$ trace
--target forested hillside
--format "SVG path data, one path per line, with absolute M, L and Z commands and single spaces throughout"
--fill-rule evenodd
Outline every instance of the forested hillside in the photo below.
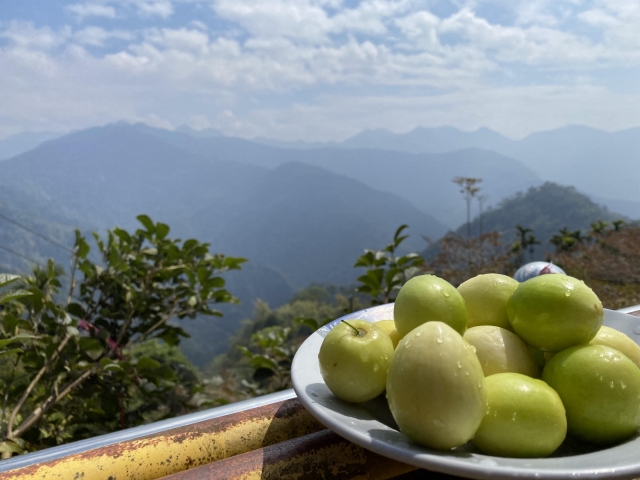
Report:
M 540 244 L 534 246 L 534 253 L 526 259 L 543 259 L 546 252 L 553 251 L 554 247 L 548 241 L 564 227 L 570 231 L 581 230 L 589 230 L 591 223 L 600 220 L 609 222 L 620 219 L 622 216 L 597 204 L 571 186 L 563 186 L 548 182 L 540 186 L 531 188 L 501 201 L 498 206 L 485 211 L 481 219 L 478 215 L 472 220 L 470 228 L 473 238 L 482 233 L 499 232 L 503 244 L 510 245 L 518 240 L 517 225 L 530 230 Z M 437 242 L 425 250 L 424 254 L 431 258 L 437 253 L 439 246 Z M 467 235 L 467 225 L 463 224 L 454 233 L 464 239 Z

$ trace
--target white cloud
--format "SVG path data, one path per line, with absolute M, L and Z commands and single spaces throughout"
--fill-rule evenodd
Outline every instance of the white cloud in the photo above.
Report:
M 212 127 L 212 123 L 209 120 L 205 115 L 200 114 L 198 115 L 191 115 L 186 123 L 186 125 L 195 130 L 200 131 Z
M 578 87 L 552 86 L 499 87 L 479 87 L 474 89 L 434 95 L 376 96 L 347 96 L 339 95 L 323 96 L 313 103 L 299 103 L 280 109 L 256 109 L 243 116 L 219 117 L 213 125 L 227 134 L 249 137 L 262 136 L 284 140 L 343 140 L 365 129 L 382 128 L 397 132 L 406 132 L 418 126 L 436 126 L 449 125 L 469 131 L 482 127 L 491 128 L 513 138 L 520 138 L 534 131 L 557 128 L 570 124 L 584 124 L 605 130 L 612 131 L 640 125 L 640 114 L 634 106 L 640 101 L 640 94 L 615 94 L 601 87 L 587 85 Z
M 107 6 L 94 3 L 87 3 L 85 4 L 74 4 L 66 6 L 65 8 L 77 15 L 78 19 L 82 21 L 87 17 L 104 17 L 112 19 L 116 17 L 115 9 L 111 6 Z
M 638 60 L 640 45 L 640 37 L 638 33 L 640 29 L 640 2 L 628 0 L 623 1 L 615 0 L 604 1 L 600 0 L 595 2 L 594 7 L 577 15 L 579 19 L 590 26 L 600 29 L 604 38 L 604 44 L 613 55 L 629 59 L 630 56 Z
M 147 121 L 159 125 L 202 125 L 210 121 L 227 132 L 249 137 L 255 135 L 315 139 L 343 138 L 365 128 L 386 128 L 408 130 L 417 125 L 450 124 L 467 129 L 486 125 L 514 136 L 570 122 L 621 128 L 640 123 L 639 114 L 629 106 L 637 105 L 636 85 L 623 95 L 601 73 L 611 65 L 635 75 L 640 68 L 639 1 L 595 0 L 587 8 L 571 0 L 513 0 L 467 1 L 451 15 L 439 16 L 427 8 L 432 0 L 365 0 L 348 8 L 338 0 L 214 0 L 202 2 L 201 9 L 210 4 L 218 18 L 208 29 L 205 17 L 183 18 L 176 28 L 162 28 L 181 0 L 97 0 L 68 8 L 81 19 L 89 16 L 89 6 L 113 9 L 114 29 L 89 25 L 82 29 L 37 27 L 33 23 L 12 21 L 0 24 L 0 103 L 3 107 L 0 132 L 15 128 L 16 123 L 33 129 L 70 128 L 121 119 Z M 132 27 L 130 14 L 149 17 L 157 21 L 157 28 Z M 509 13 L 499 20 L 479 14 L 488 5 Z M 83 47 L 111 47 L 107 52 Z M 116 22 L 127 18 L 126 29 Z M 267 96 L 269 108 L 261 106 Z
M 208 29 L 207 25 L 203 22 L 196 20 L 192 20 L 189 24 L 194 27 L 198 29 L 203 31 L 207 31 Z
M 209 42 L 209 35 L 199 30 L 191 30 L 183 28 L 179 29 L 166 29 L 154 29 L 147 31 L 145 35 L 146 39 L 151 43 L 158 45 L 168 50 L 189 51 L 198 51 L 206 53 Z
M 83 45 L 87 45 L 101 47 L 105 46 L 105 45 L 109 39 L 131 40 L 135 37 L 131 32 L 116 30 L 108 31 L 100 27 L 91 26 L 73 33 L 73 39 L 74 41 Z
M 267 2 L 259 0 L 216 0 L 213 6 L 215 13 L 222 18 L 238 23 L 254 36 L 277 37 L 281 36 L 316 42 L 326 41 L 326 34 L 329 22 L 327 12 L 320 6 L 315 4 L 310 0 L 271 0 Z
M 0 30 L 0 38 L 5 38 L 15 47 L 37 50 L 49 50 L 61 45 L 69 38 L 71 30 L 67 27 L 62 28 L 57 32 L 48 27 L 36 28 L 32 22 L 19 21 L 13 20 L 7 26 L 4 30 Z
M 143 1 L 135 0 L 134 3 L 135 3 L 139 13 L 143 16 L 151 17 L 156 16 L 163 18 L 167 18 L 173 14 L 174 10 L 171 1 L 167 0 L 147 1 Z

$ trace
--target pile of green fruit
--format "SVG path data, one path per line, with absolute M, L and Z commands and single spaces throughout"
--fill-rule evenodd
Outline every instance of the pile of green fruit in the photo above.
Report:
M 603 447 L 617 444 L 635 435 L 640 427 L 640 347 L 622 332 L 603 326 L 604 312 L 597 295 L 580 280 L 561 274 L 542 275 L 520 283 L 504 275 L 486 274 L 472 278 L 456 288 L 444 280 L 432 275 L 415 276 L 402 287 L 394 304 L 394 319 L 371 323 L 361 320 L 342 321 L 326 335 L 319 352 L 320 371 L 327 386 L 337 397 L 350 402 L 366 402 L 385 392 L 390 410 L 401 431 L 418 444 L 440 450 L 456 448 L 470 441 L 481 451 L 490 455 L 514 457 L 544 457 L 553 453 L 568 436 Z

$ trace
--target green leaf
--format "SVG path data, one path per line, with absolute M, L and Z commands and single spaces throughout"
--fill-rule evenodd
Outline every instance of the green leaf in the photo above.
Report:
M 225 281 L 222 277 L 214 277 L 204 282 L 203 286 L 208 289 L 220 288 L 224 287 L 226 282 Z
M 3 317 L 2 323 L 5 334 L 11 335 L 15 333 L 17 325 L 20 320 L 20 317 L 8 314 Z
M 4 287 L 19 280 L 21 278 L 19 275 L 7 274 L 0 274 L 0 288 Z
M 155 233 L 155 226 L 153 222 L 149 216 L 145 215 L 140 215 L 136 217 L 139 222 L 146 228 L 147 232 L 151 234 Z
M 270 369 L 277 372 L 278 366 L 276 361 L 267 356 L 263 355 L 254 355 L 251 359 L 251 363 L 252 367 L 256 369 L 263 368 Z
M 11 291 L 0 294 L 0 305 L 4 304 L 17 299 L 32 295 L 32 292 L 25 290 L 11 290 Z
M 138 370 L 141 371 L 153 370 L 157 369 L 162 365 L 158 361 L 152 358 L 148 357 L 143 357 L 138 360 L 137 367 Z
M 93 360 L 97 360 L 102 354 L 104 349 L 101 342 L 97 338 L 83 337 L 85 338 L 80 338 L 79 343 L 80 349 L 88 356 Z
M 396 231 L 394 235 L 394 242 L 397 246 L 402 240 L 398 241 L 402 232 L 407 228 L 410 227 L 406 224 L 402 224 Z M 405 237 L 403 239 L 407 237 L 405 235 Z
M 183 245 L 183 249 L 188 250 L 190 250 L 200 243 L 197 240 L 193 239 L 189 239 L 185 241 Z
M 415 253 L 408 253 L 408 254 L 399 258 L 398 261 L 399 264 L 403 263 L 407 263 L 409 261 L 419 260 L 423 261 L 424 259 L 419 254 Z
M 79 231 L 76 231 L 76 235 L 75 254 L 77 258 L 82 259 L 86 258 L 87 254 L 89 253 L 90 249 L 89 245 Z
M 313 332 L 315 332 L 319 327 L 318 323 L 315 319 L 311 318 L 310 318 L 299 317 L 294 319 L 294 322 L 298 324 L 306 326 Z
M 157 238 L 161 240 L 165 238 L 168 234 L 171 228 L 167 225 L 160 222 L 156 224 L 156 232 Z
M 0 356 L 5 355 L 16 354 L 20 353 L 24 353 L 24 350 L 19 348 L 16 348 L 12 349 L 0 351 Z
M 0 348 L 2 348 L 10 344 L 17 342 L 22 342 L 28 340 L 36 340 L 40 338 L 40 337 L 32 335 L 16 335 L 15 337 L 0 340 Z
M 239 345 L 237 345 L 236 348 L 241 351 L 242 354 L 247 357 L 251 359 L 254 355 L 247 347 Z
M 23 449 L 16 443 L 10 440 L 5 440 L 7 441 L 0 442 L 0 453 L 8 452 L 15 453 L 22 453 Z
M 79 318 L 81 318 L 85 316 L 85 311 L 82 305 L 78 304 L 80 303 L 70 303 L 67 308 L 67 312 L 70 314 Z

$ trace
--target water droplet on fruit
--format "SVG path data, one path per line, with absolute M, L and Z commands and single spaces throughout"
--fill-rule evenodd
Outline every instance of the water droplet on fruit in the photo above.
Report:
M 444 341 L 445 340 L 441 337 L 437 337 L 436 341 L 438 344 L 442 344 Z
M 443 422 L 439 419 L 435 419 L 434 418 L 433 423 L 436 427 L 440 427 L 440 428 L 445 426 Z
M 461 369 L 462 367 L 462 365 L 460 361 L 458 361 L 457 364 L 458 369 Z
M 614 383 L 612 380 L 610 383 L 610 388 L 614 389 L 612 388 L 614 388 Z
M 377 372 L 379 369 L 379 364 L 375 363 L 377 364 L 374 364 L 373 368 L 374 372 Z
M 636 327 L 633 330 L 634 333 L 640 335 L 640 325 Z
M 421 330 L 417 332 L 416 335 L 417 337 L 418 335 L 418 337 L 422 335 L 423 331 Z
M 473 353 L 476 353 L 476 348 L 475 346 L 471 346 L 471 349 Z
M 546 285 L 546 282 L 541 282 L 541 285 L 544 285 L 542 286 Z
M 450 296 L 451 295 L 447 292 L 443 290 L 441 290 L 442 295 L 446 298 L 449 298 Z
M 568 289 L 565 293 L 565 296 L 568 297 L 572 294 L 571 293 Z
M 408 349 L 410 347 L 410 343 L 408 341 L 405 345 L 405 349 Z
M 601 381 L 603 381 L 603 377 L 601 374 L 599 377 L 600 382 Z
M 621 382 L 621 387 L 622 389 L 626 389 L 627 387 L 627 385 L 623 382 Z
M 469 373 L 470 372 L 466 371 L 464 372 L 466 376 L 469 376 Z
M 515 421 L 517 416 L 517 414 L 515 411 L 512 415 L 512 421 Z
M 478 383 L 478 388 L 480 389 L 484 388 L 483 387 L 482 383 Z

